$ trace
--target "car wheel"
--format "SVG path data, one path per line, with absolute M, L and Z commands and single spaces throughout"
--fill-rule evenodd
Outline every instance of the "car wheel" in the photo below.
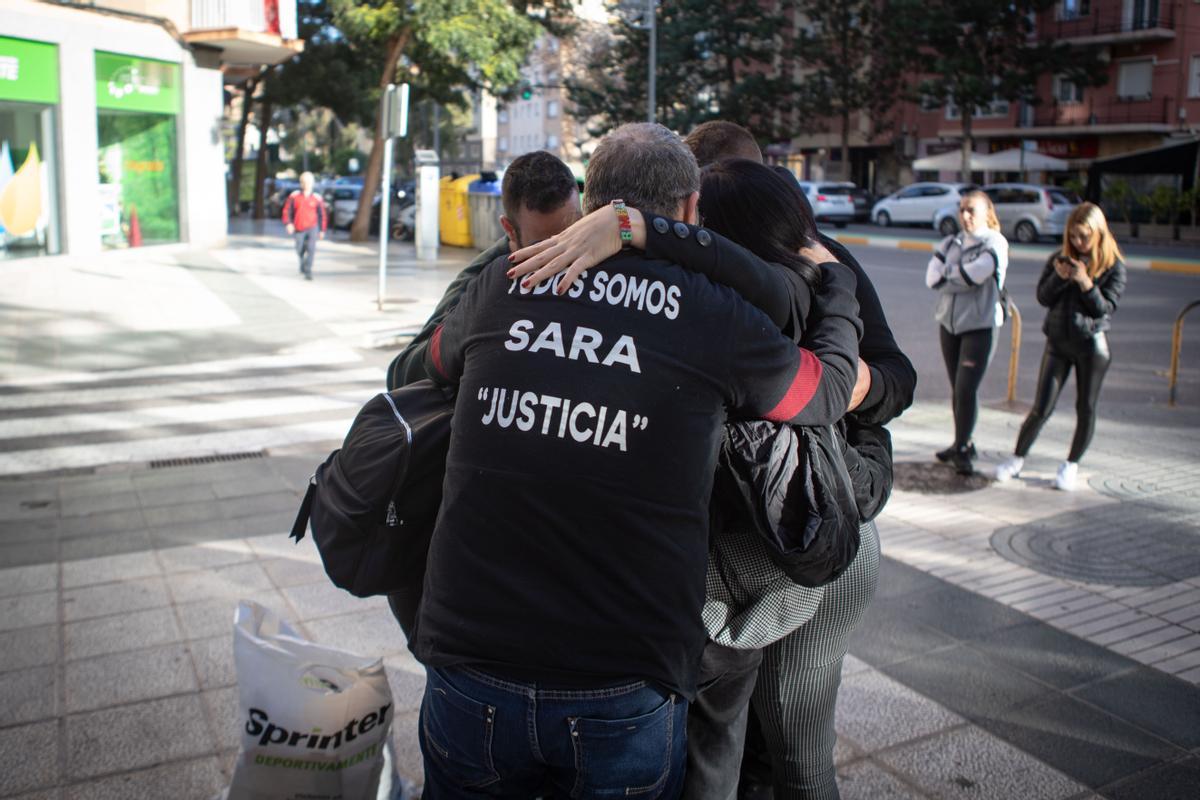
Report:
M 958 233 L 958 223 L 951 217 L 946 217 L 939 223 L 939 231 L 942 236 L 952 236 Z
M 1015 232 L 1016 238 L 1019 242 L 1027 244 L 1035 242 L 1038 237 L 1037 231 L 1033 224 L 1027 221 L 1022 221 L 1016 227 Z
M 876 223 L 880 226 L 885 228 L 891 226 L 891 218 L 887 211 L 880 211 L 876 217 Z

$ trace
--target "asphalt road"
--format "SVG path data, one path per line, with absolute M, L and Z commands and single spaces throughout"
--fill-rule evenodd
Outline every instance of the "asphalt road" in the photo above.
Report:
M 1165 424 L 1172 420 L 1166 406 L 1172 325 L 1177 313 L 1186 303 L 1200 298 L 1200 277 L 1130 269 L 1128 285 L 1108 336 L 1114 359 L 1101 397 L 1100 417 L 1128 419 L 1148 413 Z M 948 400 L 949 387 L 941 356 L 933 313 L 936 295 L 924 286 L 924 272 L 929 258 L 927 254 L 859 246 L 850 248 L 871 277 L 882 300 L 890 324 L 900 344 L 918 369 L 918 398 L 924 400 Z M 1045 310 L 1036 303 L 1035 288 L 1042 265 L 1019 259 L 1009 267 L 1008 287 L 1024 318 L 1018 373 L 1017 402 L 1027 408 L 1035 388 L 1037 371 L 1045 341 L 1041 328 Z M 1200 310 L 1194 312 L 1184 332 L 1178 400 L 1182 406 L 1200 407 Z M 996 405 L 1006 399 L 1012 323 L 1002 328 L 999 344 L 982 388 L 982 402 Z M 1072 411 L 1075 395 L 1072 378 L 1059 400 L 1059 409 Z
M 1120 242 L 1124 251 L 1130 255 L 1200 260 L 1200 248 L 1197 244 L 1171 241 L 1147 241 L 1134 240 Z M 929 226 L 895 225 L 886 228 L 868 223 L 857 223 L 838 230 L 834 226 L 821 224 L 821 230 L 831 235 L 838 233 L 845 233 L 865 235 L 881 235 L 935 241 L 943 237 Z M 1041 246 L 1053 246 L 1058 240 L 1051 238 L 1042 238 L 1037 244 Z

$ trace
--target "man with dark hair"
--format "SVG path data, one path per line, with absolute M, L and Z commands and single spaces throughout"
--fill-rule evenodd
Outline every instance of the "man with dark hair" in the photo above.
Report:
M 745 158 L 761 163 L 763 159 L 760 148 L 750 131 L 735 123 L 719 120 L 714 120 L 700 124 L 685 137 L 685 142 L 696 157 L 698 165 L 702 168 L 713 162 L 729 158 Z
M 506 235 L 478 256 L 451 282 L 438 305 L 422 329 L 388 367 L 387 388 L 391 390 L 426 377 L 423 364 L 424 355 L 434 330 L 455 306 L 469 283 L 487 265 L 500 256 L 558 233 L 580 217 L 580 207 L 577 183 L 569 168 L 552 154 L 541 150 L 521 155 L 511 163 L 504 173 L 501 195 L 504 214 L 499 218 Z
M 726 411 L 797 424 L 828 424 L 843 415 L 854 383 L 859 327 L 849 271 L 830 263 L 822 293 L 823 316 L 802 350 L 733 291 L 670 263 L 622 252 L 598 264 L 562 295 L 554 278 L 534 287 L 510 278 L 504 257 L 485 267 L 430 339 L 424 363 L 435 382 L 458 387 L 441 511 L 431 540 L 423 597 L 410 647 L 428 671 L 419 724 L 428 798 L 459 796 L 473 788 L 497 797 L 526 798 L 542 795 L 676 797 L 682 780 L 685 719 L 706 637 L 701 621 L 707 556 L 708 503 Z M 590 208 L 611 204 L 619 219 L 628 201 L 694 223 L 698 198 L 696 161 L 679 138 L 657 124 L 635 123 L 608 134 L 592 156 L 585 195 Z M 709 238 L 681 223 L 675 235 Z

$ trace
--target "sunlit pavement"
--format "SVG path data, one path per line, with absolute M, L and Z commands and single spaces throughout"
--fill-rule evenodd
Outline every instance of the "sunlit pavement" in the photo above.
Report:
M 300 281 L 288 239 L 251 230 L 232 237 L 229 248 L 206 253 L 157 250 L 111 254 L 86 264 L 57 259 L 9 264 L 0 341 L 0 753 L 0 797 L 209 798 L 227 784 L 239 730 L 230 628 L 236 599 L 248 596 L 276 610 L 317 641 L 384 657 L 397 704 L 393 739 L 400 776 L 421 782 L 414 721 L 424 681 L 384 603 L 353 598 L 330 585 L 309 542 L 296 547 L 285 537 L 310 470 L 340 439 L 359 404 L 383 386 L 383 369 L 402 336 L 423 322 L 449 280 L 474 253 L 444 249 L 438 265 L 418 265 L 409 245 L 394 245 L 385 312 L 376 310 L 376 250 L 337 239 L 320 244 L 313 283 Z M 1116 418 L 1103 419 L 1075 494 L 1047 487 L 1074 420 L 1069 412 L 1052 417 L 1022 478 L 955 495 L 897 490 L 879 523 L 885 556 L 877 600 L 849 650 L 839 702 L 837 755 L 843 797 L 1191 797 L 1200 781 L 1200 529 L 1200 413 L 1127 404 Z M 924 462 L 948 441 L 949 408 L 923 400 L 892 425 L 898 463 Z M 1015 437 L 1021 415 L 993 402 L 981 415 L 981 467 L 999 459 Z

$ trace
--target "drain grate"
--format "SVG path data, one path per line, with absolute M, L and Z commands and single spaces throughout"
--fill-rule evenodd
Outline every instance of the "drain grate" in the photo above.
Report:
M 158 469 L 247 460 L 265 457 L 265 451 L 259 451 L 251 451 L 172 459 L 157 460 L 149 462 L 149 469 Z

